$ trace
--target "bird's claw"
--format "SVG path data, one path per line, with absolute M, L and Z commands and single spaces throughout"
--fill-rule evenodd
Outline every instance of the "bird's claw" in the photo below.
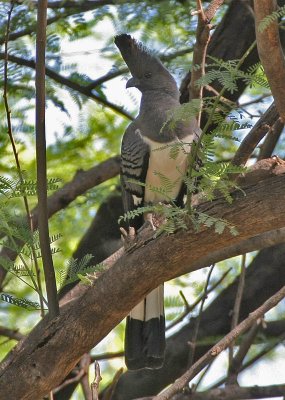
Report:
M 130 248 L 131 247 L 135 244 L 136 234 L 134 227 L 129 227 L 129 230 L 127 231 L 122 227 L 120 227 L 121 237 L 124 246 L 126 250 Z

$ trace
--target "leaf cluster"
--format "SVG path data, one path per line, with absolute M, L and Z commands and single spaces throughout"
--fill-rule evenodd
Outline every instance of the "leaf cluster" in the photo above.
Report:
M 33 310 L 39 310 L 40 308 L 40 304 L 36 302 L 30 300 L 26 298 L 19 298 L 6 293 L 2 293 L 4 292 L 0 293 L 0 299 L 5 302 L 12 305 L 16 305 L 17 306 L 25 309 L 30 311 Z
M 200 87 L 209 86 L 214 82 L 218 82 L 220 86 L 227 90 L 231 94 L 238 90 L 238 81 L 243 81 L 247 86 L 252 87 L 256 86 L 263 87 L 269 90 L 269 85 L 265 74 L 263 68 L 260 63 L 258 63 L 250 67 L 245 71 L 238 68 L 239 60 L 232 60 L 226 61 L 210 56 L 209 57 L 213 62 L 206 65 L 207 73 L 200 78 L 196 81 L 196 85 Z
M 269 15 L 266 16 L 260 23 L 258 27 L 259 32 L 262 32 L 267 29 L 270 24 L 276 21 L 285 16 L 285 6 L 280 7 L 280 8 Z
M 79 260 L 72 258 L 68 260 L 67 267 L 63 269 L 58 271 L 58 281 L 60 288 L 61 288 L 69 284 L 80 280 L 84 283 L 88 284 L 92 282 L 88 278 L 88 274 L 96 272 L 101 272 L 104 268 L 103 264 L 90 265 L 90 262 L 94 256 L 90 254 L 86 254 L 84 257 Z

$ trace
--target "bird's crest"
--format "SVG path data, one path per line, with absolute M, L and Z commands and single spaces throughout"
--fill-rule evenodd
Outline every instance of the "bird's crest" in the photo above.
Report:
M 158 58 L 144 45 L 133 38 L 128 34 L 121 34 L 115 37 L 115 44 L 119 49 L 133 77 L 141 77 L 150 70 L 153 71 L 158 72 L 164 75 L 169 75 L 173 79 L 171 75 Z

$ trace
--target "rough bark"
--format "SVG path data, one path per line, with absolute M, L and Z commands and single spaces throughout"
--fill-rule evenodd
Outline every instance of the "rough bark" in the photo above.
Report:
M 162 369 L 154 371 L 142 370 L 144 371 L 127 372 L 121 376 L 115 390 L 114 396 L 111 400 L 127 400 L 156 394 L 183 374 L 188 366 L 189 344 L 195 323 L 195 318 L 191 318 L 189 322 L 178 332 L 167 340 L 166 357 L 166 362 Z M 285 245 L 281 244 L 261 251 L 247 268 L 245 282 L 244 294 L 241 306 L 240 320 L 244 319 L 247 315 L 263 303 L 269 297 L 281 288 L 285 283 L 285 276 L 284 272 L 285 264 L 284 257 Z M 210 305 L 203 313 L 200 324 L 198 341 L 211 337 L 220 337 L 230 331 L 231 321 L 231 313 L 235 299 L 238 282 L 238 277 L 234 282 L 225 289 Z M 271 327 L 264 331 L 264 335 L 273 334 L 278 336 L 284 332 L 282 323 L 274 323 Z M 202 346 L 198 346 L 196 350 L 195 360 L 201 357 L 210 348 L 210 344 Z
M 282 205 L 285 200 L 285 175 L 281 174 L 243 188 L 245 193 L 238 191 L 233 194 L 235 200 L 231 206 L 222 198 L 218 198 L 212 202 L 201 205 L 200 210 L 214 216 L 225 218 L 237 227 L 239 235 L 234 237 L 226 230 L 222 235 L 214 234 L 211 229 L 202 228 L 197 234 L 191 229 L 185 232 L 179 231 L 172 235 L 163 235 L 124 255 L 108 270 L 99 276 L 92 287 L 87 287 L 81 297 L 63 306 L 59 317 L 51 321 L 46 318 L 37 325 L 31 333 L 6 359 L 1 365 L 0 386 L 0 398 L 39 399 L 62 380 L 75 365 L 81 356 L 97 344 L 129 311 L 148 292 L 164 281 L 190 271 L 206 254 L 240 242 L 250 237 L 274 228 L 282 228 L 285 224 L 285 210 Z M 156 257 L 159 251 L 160 257 Z M 246 220 L 247 224 L 242 223 Z
M 259 56 L 268 80 L 276 105 L 278 111 L 283 122 L 285 122 L 285 88 L 284 84 L 285 78 L 285 62 L 280 40 L 278 19 L 277 18 L 268 24 L 266 28 L 261 28 L 265 18 L 271 15 L 278 9 L 276 0 L 254 0 L 255 22 L 257 44 Z

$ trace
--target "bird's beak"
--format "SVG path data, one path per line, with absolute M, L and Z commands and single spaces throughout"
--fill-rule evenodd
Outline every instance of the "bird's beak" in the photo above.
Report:
M 138 81 L 138 79 L 132 77 L 132 78 L 129 79 L 126 84 L 126 88 L 137 87 Z

